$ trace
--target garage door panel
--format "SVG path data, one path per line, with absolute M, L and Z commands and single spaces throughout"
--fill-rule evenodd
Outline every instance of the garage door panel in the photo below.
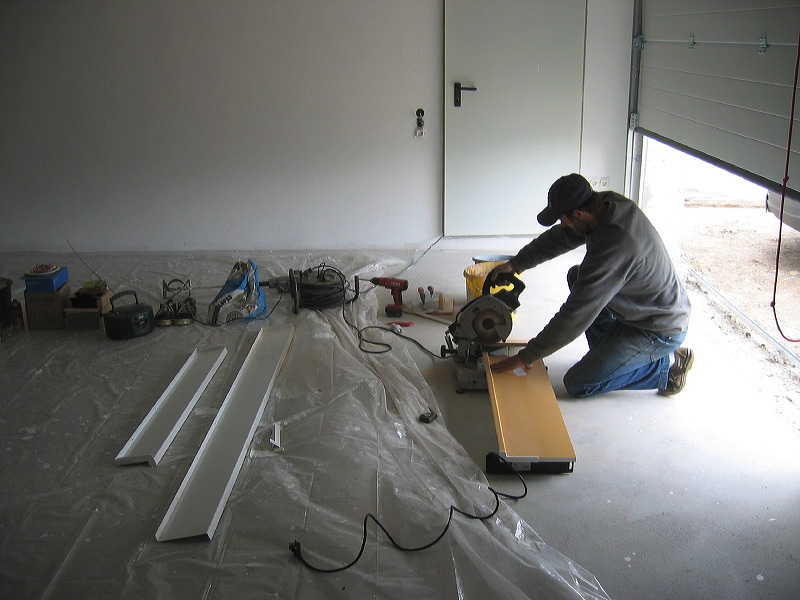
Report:
M 758 170 L 743 169 L 773 182 L 782 182 L 786 157 L 785 147 L 774 146 L 701 123 L 692 122 L 665 112 L 653 110 L 651 124 L 654 131 L 670 131 L 674 136 L 670 140 L 680 139 L 682 144 L 695 149 L 705 147 L 724 148 L 724 151 L 711 156 L 731 165 L 752 165 Z M 792 151 L 790 163 L 790 172 L 800 173 L 800 153 Z M 771 186 L 775 189 L 780 189 L 780 186 Z
M 701 2 L 682 0 L 642 0 L 642 34 L 645 41 L 642 49 L 636 110 L 640 129 L 707 159 L 714 159 L 772 189 L 782 188 L 787 145 L 800 17 L 800 0 L 771 0 L 768 7 L 737 0 Z M 799 163 L 796 150 L 790 161 L 790 195 L 798 196 Z M 766 36 L 768 46 L 760 53 L 759 37 Z M 696 44 L 690 48 L 689 34 L 694 34 Z M 794 123 L 800 131 L 800 115 L 796 114 Z
M 782 85 L 790 87 L 793 79 L 796 46 L 788 46 L 770 47 L 764 55 L 759 54 L 756 46 L 734 45 L 707 45 L 690 50 L 687 46 L 646 41 L 642 56 L 643 62 L 642 69 L 655 68 L 665 71 L 675 71 L 701 74 L 723 78 L 739 79 L 761 83 Z
M 689 35 L 693 35 L 698 46 L 705 42 L 733 42 L 758 44 L 761 36 L 766 34 L 768 43 L 777 44 L 790 44 L 796 42 L 797 24 L 800 20 L 800 9 L 794 1 L 791 6 L 773 6 L 752 10 L 752 1 L 748 7 L 727 6 L 710 9 L 703 2 L 702 10 L 698 10 L 699 3 L 693 1 L 691 10 L 685 11 L 672 10 L 669 14 L 645 15 L 643 23 L 647 32 L 647 40 L 688 40 Z
M 645 18 L 678 14 L 693 14 L 711 12 L 750 11 L 754 9 L 755 0 L 704 0 L 700 2 L 696 0 L 645 0 L 643 4 L 643 13 Z M 769 0 L 769 8 L 789 8 L 798 6 L 797 0 Z
M 640 106 L 652 110 L 669 113 L 690 123 L 705 124 L 717 129 L 735 132 L 740 135 L 767 144 L 785 147 L 787 135 L 785 119 L 775 115 L 673 93 L 644 87 L 640 96 Z M 797 117 L 794 124 L 800 129 Z
M 738 107 L 749 110 L 787 117 L 790 113 L 791 97 L 791 90 L 785 86 L 773 85 L 765 89 L 764 84 L 738 79 L 712 77 L 702 74 L 672 71 L 653 73 L 651 68 L 641 75 L 642 94 L 649 89 L 654 89 L 726 105 L 736 101 Z

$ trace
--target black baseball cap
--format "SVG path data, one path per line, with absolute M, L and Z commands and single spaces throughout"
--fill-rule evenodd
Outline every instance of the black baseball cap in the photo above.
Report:
M 547 207 L 539 213 L 537 219 L 540 224 L 546 226 L 551 226 L 565 213 L 576 208 L 589 199 L 593 191 L 588 181 L 579 174 L 574 173 L 559 178 L 549 189 Z

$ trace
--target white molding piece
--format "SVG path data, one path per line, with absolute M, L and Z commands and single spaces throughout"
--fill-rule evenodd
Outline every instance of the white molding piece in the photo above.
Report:
M 294 336 L 293 324 L 276 328 L 262 328 L 255 340 L 215 419 L 156 533 L 158 542 L 204 535 L 212 538 L 253 436 L 258 425 L 278 374 Z
M 273 435 L 270 439 L 270 443 L 274 446 L 272 447 L 277 451 L 281 450 L 281 422 L 276 422 L 273 426 Z
M 133 464 L 146 462 L 153 466 L 157 465 L 217 370 L 227 353 L 227 349 L 223 345 L 209 348 L 195 349 L 115 459 L 117 465 Z

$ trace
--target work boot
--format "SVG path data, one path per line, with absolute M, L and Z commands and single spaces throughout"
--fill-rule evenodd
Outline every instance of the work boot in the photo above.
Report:
M 667 387 L 664 389 L 659 389 L 658 393 L 662 395 L 669 396 L 675 395 L 682 391 L 686 384 L 687 376 L 688 371 L 693 367 L 694 355 L 692 349 L 681 347 L 674 352 L 675 360 L 674 364 L 669 368 Z

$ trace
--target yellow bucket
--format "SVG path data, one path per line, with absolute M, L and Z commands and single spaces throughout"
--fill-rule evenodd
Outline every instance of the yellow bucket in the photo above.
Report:
M 466 279 L 466 293 L 468 302 L 482 295 L 483 293 L 483 286 L 486 278 L 493 268 L 498 265 L 502 264 L 506 261 L 493 261 L 489 262 L 483 262 L 469 266 L 464 271 L 464 276 Z M 513 285 L 505 285 L 503 286 L 495 286 L 503 289 L 513 289 Z

